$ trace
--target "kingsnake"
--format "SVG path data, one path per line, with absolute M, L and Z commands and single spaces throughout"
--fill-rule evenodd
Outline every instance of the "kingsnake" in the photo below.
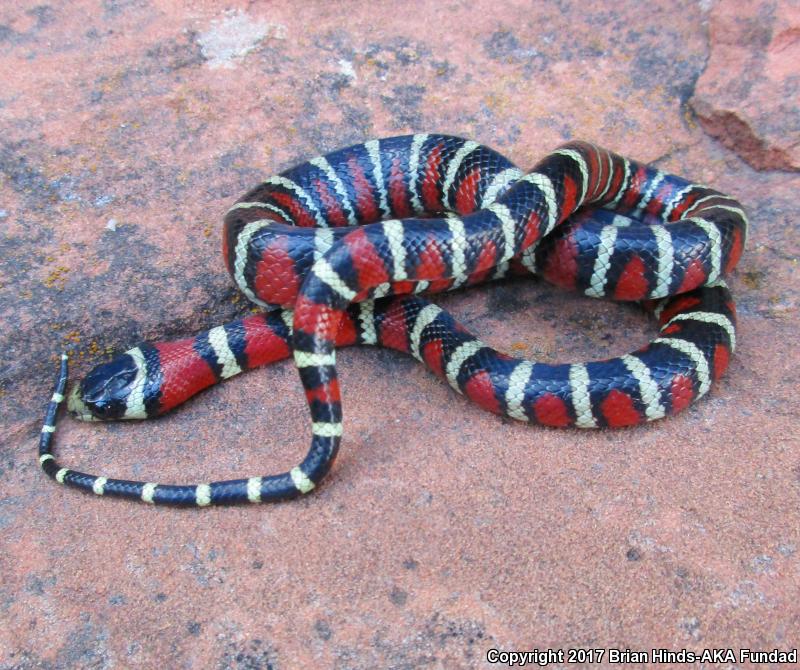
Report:
M 677 413 L 703 395 L 726 368 L 735 345 L 735 306 L 721 276 L 734 268 L 745 246 L 748 223 L 741 205 L 730 197 L 583 142 L 571 142 L 552 152 L 526 174 L 497 152 L 471 141 L 435 133 L 369 141 L 322 156 L 266 180 L 241 198 L 225 215 L 223 251 L 226 265 L 238 288 L 253 302 L 269 310 L 176 342 L 141 345 L 94 369 L 71 393 L 68 405 L 73 415 L 85 420 L 144 418 L 165 412 L 207 386 L 247 369 L 293 355 L 312 414 L 312 447 L 299 465 L 282 474 L 195 485 L 168 485 L 100 477 L 61 467 L 51 453 L 56 417 L 67 383 L 67 357 L 63 354 L 54 396 L 49 404 L 39 444 L 39 461 L 44 471 L 58 482 L 99 494 L 173 505 L 198 505 L 285 500 L 312 491 L 330 469 L 342 438 L 342 413 L 335 361 L 335 346 L 378 344 L 409 353 L 487 410 L 547 426 L 612 427 L 631 425 Z M 434 304 L 413 294 L 449 290 L 515 273 L 532 273 L 590 296 L 648 302 L 660 322 L 660 337 L 629 355 L 598 362 L 553 365 L 512 358 L 483 344 Z

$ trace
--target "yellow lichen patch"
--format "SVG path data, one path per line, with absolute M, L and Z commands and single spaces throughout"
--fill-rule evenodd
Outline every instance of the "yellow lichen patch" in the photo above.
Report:
M 55 288 L 58 290 L 63 290 L 67 279 L 67 275 L 69 271 L 69 268 L 65 266 L 58 266 L 49 272 L 43 283 L 47 288 Z
M 742 280 L 748 288 L 755 290 L 762 288 L 763 282 L 765 275 L 763 271 L 756 270 L 752 271 L 748 271 L 741 274 Z
M 73 348 L 71 356 L 72 355 L 73 359 L 81 361 L 85 360 L 94 361 L 99 359 L 108 358 L 116 352 L 115 348 L 109 345 L 103 347 L 95 341 L 92 341 L 86 349 L 77 349 Z
M 93 341 L 88 345 L 87 353 L 92 356 L 96 356 L 102 354 L 104 351 L 102 347 L 95 341 Z
M 91 341 L 86 348 L 78 349 L 77 345 L 81 345 L 81 333 L 77 330 L 71 330 L 60 336 L 65 349 L 71 350 L 71 357 L 75 360 L 91 359 L 92 360 L 113 354 L 115 350 L 111 345 L 103 346 L 95 340 Z M 58 331 L 62 330 L 66 326 L 61 323 L 54 323 L 49 326 L 51 330 Z M 53 360 L 57 360 L 54 356 Z

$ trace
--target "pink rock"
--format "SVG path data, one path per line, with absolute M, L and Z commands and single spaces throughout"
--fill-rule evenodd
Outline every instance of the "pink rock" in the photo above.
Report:
M 695 93 L 690 102 L 705 130 L 757 169 L 800 170 L 800 6 L 794 2 L 779 2 L 777 6 L 756 0 L 724 0 L 712 9 L 710 23 L 710 58 L 707 67 L 697 83 Z
M 800 172 L 756 172 L 683 117 L 683 106 L 707 60 L 705 16 L 696 0 L 558 3 L 420 0 L 416 3 L 74 0 L 5 0 L 0 12 L 0 668 L 485 668 L 489 648 L 794 649 L 800 639 L 800 505 L 800 377 L 798 262 Z M 706 397 L 682 415 L 644 427 L 617 431 L 548 430 L 501 419 L 476 408 L 409 358 L 394 352 L 354 348 L 340 353 L 346 441 L 327 481 L 308 498 L 283 505 L 202 510 L 162 510 L 65 490 L 41 474 L 34 451 L 60 350 L 71 350 L 74 380 L 113 350 L 125 350 L 141 339 L 184 336 L 247 311 L 220 256 L 220 214 L 254 183 L 299 161 L 361 140 L 415 131 L 447 131 L 490 144 L 524 167 L 569 138 L 584 138 L 735 195 L 746 205 L 753 225 L 746 252 L 731 279 L 739 311 L 738 347 L 727 374 Z M 114 426 L 60 421 L 56 452 L 65 465 L 122 476 L 183 483 L 284 470 L 303 457 L 311 432 L 296 372 L 288 362 L 232 379 L 159 420 Z M 542 360 L 563 361 L 615 356 L 645 343 L 656 332 L 636 309 L 582 298 L 542 283 L 518 281 L 436 298 L 493 346 Z M 758 15 L 749 4 L 722 3 L 714 12 L 712 64 L 694 96 L 742 115 L 750 137 L 788 147 L 798 96 L 755 93 L 787 78 L 799 62 L 786 6 L 777 9 L 760 39 L 736 39 L 721 18 Z M 737 53 L 718 92 L 707 93 L 721 48 Z M 750 81 L 753 97 L 727 91 Z

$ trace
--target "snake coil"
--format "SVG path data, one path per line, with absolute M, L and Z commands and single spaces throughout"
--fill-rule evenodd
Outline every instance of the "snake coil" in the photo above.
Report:
M 66 394 L 67 356 L 63 356 L 39 442 L 39 461 L 43 471 L 60 483 L 98 494 L 180 506 L 285 500 L 312 491 L 330 469 L 342 439 L 342 412 L 334 348 L 354 344 L 376 344 L 408 352 L 481 406 L 496 413 L 548 426 L 589 428 L 633 425 L 675 414 L 703 395 L 726 368 L 735 346 L 735 307 L 722 277 L 735 267 L 745 246 L 748 223 L 740 203 L 728 196 L 583 142 L 570 142 L 546 156 L 527 174 L 493 150 L 471 141 L 433 133 L 369 141 L 319 157 L 263 182 L 240 199 L 225 215 L 223 250 L 226 265 L 240 291 L 267 311 L 176 342 L 143 344 L 94 369 L 69 394 L 69 410 L 79 419 L 145 418 L 166 412 L 203 388 L 244 370 L 292 356 L 304 387 L 312 419 L 312 445 L 302 462 L 285 473 L 194 485 L 130 481 L 87 474 L 61 466 L 51 453 L 58 409 Z M 659 337 L 631 354 L 603 361 L 555 365 L 511 358 L 484 345 L 438 306 L 415 294 L 450 290 L 514 274 L 533 273 L 587 295 L 648 303 L 660 322 Z

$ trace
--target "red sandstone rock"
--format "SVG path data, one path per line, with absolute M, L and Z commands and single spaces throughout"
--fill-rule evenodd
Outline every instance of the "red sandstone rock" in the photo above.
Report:
M 256 669 L 483 668 L 488 648 L 790 648 L 800 640 L 798 585 L 800 542 L 798 279 L 800 174 L 756 171 L 685 119 L 683 105 L 706 61 L 703 15 L 697 0 L 558 2 L 230 2 L 155 0 L 0 1 L 0 670 L 127 668 Z M 144 337 L 185 335 L 247 311 L 223 268 L 219 233 L 221 212 L 259 179 L 343 144 L 417 130 L 451 131 L 493 145 L 524 166 L 569 138 L 584 138 L 738 196 L 750 211 L 753 230 L 739 269 L 730 280 L 739 308 L 738 346 L 727 374 L 703 400 L 680 416 L 629 431 L 546 430 L 498 418 L 479 410 L 408 358 L 394 352 L 352 349 L 339 354 L 345 421 L 343 448 L 325 484 L 308 498 L 283 505 L 202 510 L 161 510 L 64 490 L 41 474 L 33 452 L 56 366 L 51 356 L 68 347 L 76 379 L 113 349 L 124 350 Z M 64 464 L 120 476 L 183 482 L 279 471 L 301 459 L 311 433 L 295 370 L 287 362 L 231 380 L 158 421 L 112 426 L 61 421 L 56 450 Z M 516 282 L 440 298 L 486 341 L 514 353 L 552 361 L 618 355 L 645 343 L 654 331 L 633 308 L 588 300 L 535 282 Z M 759 47 L 750 41 L 742 75 L 759 84 Z M 778 70 L 796 67 L 786 51 L 769 56 Z M 789 128 L 789 100 L 772 121 Z
M 755 0 L 722 0 L 711 10 L 709 30 L 710 54 L 708 65 L 697 83 L 691 104 L 706 131 L 758 169 L 800 170 L 800 4 L 788 1 L 771 3 Z

